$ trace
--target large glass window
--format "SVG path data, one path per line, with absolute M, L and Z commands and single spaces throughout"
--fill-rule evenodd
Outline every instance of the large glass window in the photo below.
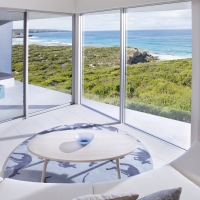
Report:
M 191 14 L 190 3 L 182 3 L 170 4 L 140 8 L 132 8 L 127 10 L 127 35 L 126 39 L 127 43 L 126 52 L 127 55 L 126 60 L 127 64 L 126 69 L 126 123 L 127 123 L 141 130 L 163 139 L 169 142 L 186 149 L 190 146 L 190 129 L 191 107 L 191 84 L 192 62 L 191 58 L 192 54 L 192 42 L 191 19 Z
M 83 62 L 82 77 L 83 75 L 82 84 L 82 104 L 86 105 L 92 108 L 110 116 L 116 119 L 119 119 L 119 112 L 120 90 L 120 15 L 119 11 L 113 11 L 111 12 L 102 12 L 98 13 L 86 14 L 83 17 Z
M 1 48 L 0 49 L 0 123 L 8 120 L 23 116 L 24 115 L 23 110 L 23 23 L 24 13 L 16 12 L 11 12 L 0 10 L 0 44 Z M 20 32 L 17 31 L 19 28 Z
M 35 113 L 35 112 L 61 105 L 71 102 L 72 74 L 72 17 L 70 16 L 53 14 L 43 13 L 39 13 L 31 12 L 29 16 L 30 17 L 29 24 L 29 70 L 28 74 L 29 78 L 29 113 Z

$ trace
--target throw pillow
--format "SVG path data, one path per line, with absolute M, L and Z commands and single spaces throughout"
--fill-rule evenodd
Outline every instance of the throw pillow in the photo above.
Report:
M 122 193 L 120 194 L 105 194 L 89 195 L 83 196 L 72 199 L 73 200 L 135 200 L 137 199 L 139 195 L 138 194 L 128 193 Z
M 181 187 L 173 189 L 159 191 L 155 193 L 149 195 L 139 199 L 137 200 L 179 200 L 180 198 L 180 196 L 182 189 Z

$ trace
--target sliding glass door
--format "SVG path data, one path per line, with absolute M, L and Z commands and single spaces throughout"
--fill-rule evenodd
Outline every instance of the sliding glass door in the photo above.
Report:
M 82 82 L 82 104 L 83 104 L 100 112 L 110 116 L 116 119 L 119 119 L 119 112 L 120 90 L 120 14 L 119 9 L 118 11 L 100 12 L 99 13 L 85 14 L 83 16 L 83 51 Z
M 192 41 L 191 18 L 191 13 L 190 2 L 185 3 L 179 3 L 127 9 L 126 24 L 127 22 L 127 34 L 126 39 L 127 43 L 126 52 L 126 114 L 126 123 L 150 134 L 186 149 L 190 146 L 190 136 L 191 102 L 192 54 Z
M 154 136 L 186 149 L 190 146 L 191 110 L 192 46 L 191 2 L 183 2 L 126 9 L 126 38 L 125 95 L 125 118 L 125 123 Z M 28 94 L 29 114 L 65 104 L 71 102 L 72 80 L 72 17 L 67 15 L 33 12 L 29 12 L 29 64 L 28 77 L 29 81 Z M 82 33 L 82 104 L 118 120 L 119 120 L 120 90 L 120 10 L 91 13 L 82 15 L 83 22 Z M 24 115 L 23 106 L 23 20 L 24 13 L 1 11 L 0 28 L 1 33 L 0 44 L 4 47 L 0 51 L 0 122 Z
M 45 13 L 40 13 L 30 12 L 29 15 L 30 20 L 29 21 L 29 70 L 28 74 L 29 82 L 29 96 L 28 100 L 29 108 L 29 113 L 33 113 L 58 106 L 69 103 L 71 102 L 72 80 L 72 17 L 70 16 L 57 14 Z

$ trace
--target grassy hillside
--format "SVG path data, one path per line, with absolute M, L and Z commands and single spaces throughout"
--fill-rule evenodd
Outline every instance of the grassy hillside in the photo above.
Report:
M 185 59 L 181 60 L 165 61 L 159 62 L 141 63 L 127 66 L 126 69 L 127 78 L 126 83 L 127 88 L 126 93 L 127 98 L 126 107 L 132 109 L 162 116 L 187 122 L 190 122 L 191 92 L 191 71 L 192 63 L 191 59 Z M 119 47 L 85 47 L 83 52 L 84 58 L 83 78 L 84 88 L 84 96 L 88 98 L 115 105 L 119 105 L 119 101 L 120 83 L 119 85 L 120 71 L 119 64 L 120 60 Z M 29 83 L 40 86 L 68 93 L 71 93 L 72 69 L 72 50 L 71 46 L 50 47 L 44 46 L 30 45 L 29 50 Z M 22 46 L 18 45 L 13 45 L 13 73 L 16 79 L 22 81 L 22 67 L 23 63 Z M 127 55 L 131 55 L 130 49 Z
M 29 83 L 35 85 L 44 87 L 56 90 L 67 93 L 71 93 L 72 69 L 72 47 L 51 47 L 35 45 L 30 45 L 29 48 Z M 22 77 L 23 55 L 23 49 L 21 45 L 14 45 L 13 48 L 13 61 L 12 59 L 13 66 L 12 70 L 16 80 L 22 81 Z

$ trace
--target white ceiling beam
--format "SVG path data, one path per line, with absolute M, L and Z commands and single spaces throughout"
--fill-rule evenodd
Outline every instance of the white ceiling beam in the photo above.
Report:
M 187 7 L 191 5 L 188 3 L 183 3 L 181 8 L 180 5 L 180 3 L 177 7 L 176 4 L 170 6 L 171 2 L 172 3 L 177 2 L 185 2 L 183 1 L 176 1 L 158 0 L 116 0 L 100 0 L 102 1 L 96 0 L 76 0 L 75 7 L 76 12 L 79 13 L 95 12 L 98 11 L 109 10 L 116 9 L 133 7 L 144 6 L 155 4 L 162 4 L 167 3 L 169 6 L 165 5 L 165 7 L 167 10 L 172 9 L 184 9 L 189 8 Z
M 70 13 L 74 13 L 76 12 L 75 8 L 75 4 L 76 4 L 75 0 L 33 0 L 35 1 L 27 0 L 0 0 L 0 8 L 2 8 L 10 10 L 18 10 L 18 9 L 23 11 L 24 10 L 38 11 L 55 12 Z

